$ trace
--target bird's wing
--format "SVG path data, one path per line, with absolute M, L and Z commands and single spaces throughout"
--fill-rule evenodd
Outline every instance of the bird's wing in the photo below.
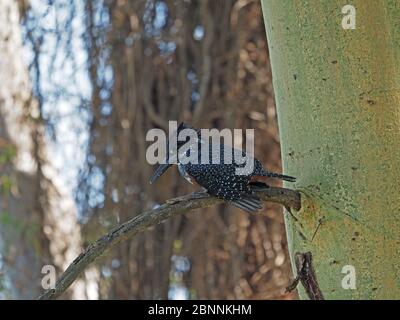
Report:
M 252 194 L 252 190 L 249 185 L 249 176 L 240 176 L 234 175 L 235 166 L 226 165 L 192 165 L 189 170 L 191 175 L 196 181 L 200 185 L 206 189 L 209 194 L 218 197 L 239 208 L 248 212 L 254 212 L 260 210 L 262 206 L 261 200 L 256 195 Z

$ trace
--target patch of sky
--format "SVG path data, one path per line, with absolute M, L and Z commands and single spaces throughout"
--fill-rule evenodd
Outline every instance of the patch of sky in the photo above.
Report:
M 196 91 L 193 91 L 191 94 L 191 100 L 194 102 L 198 102 L 200 99 L 200 93 Z
M 34 93 L 42 98 L 42 107 L 43 117 L 47 122 L 46 137 L 48 157 L 52 165 L 58 172 L 68 192 L 72 194 L 77 184 L 77 178 L 79 170 L 83 163 L 89 136 L 87 123 L 90 115 L 84 105 L 90 98 L 92 90 L 86 67 L 87 56 L 83 39 L 85 31 L 84 12 L 84 1 L 73 1 L 61 0 L 54 2 L 43 0 L 30 0 L 31 7 L 23 27 L 23 36 L 25 48 L 24 59 L 30 67 Z M 38 61 L 39 73 L 35 70 L 33 43 L 40 44 L 40 52 Z
M 205 32 L 205 28 L 201 25 L 197 25 L 194 29 L 193 34 L 193 38 L 197 41 L 201 41 L 204 37 Z
M 164 41 L 160 41 L 158 44 L 159 49 L 162 54 L 169 54 L 173 53 L 176 49 L 176 44 L 174 42 L 170 41 L 168 42 Z
M 197 84 L 199 82 L 196 72 L 193 71 L 193 70 L 189 70 L 191 71 L 188 71 L 187 75 L 187 79 L 193 84 Z
M 166 26 L 168 17 L 168 7 L 164 1 L 157 1 L 149 0 L 146 4 L 146 8 L 143 16 L 144 26 L 145 31 L 147 35 L 152 37 L 160 35 L 162 29 Z

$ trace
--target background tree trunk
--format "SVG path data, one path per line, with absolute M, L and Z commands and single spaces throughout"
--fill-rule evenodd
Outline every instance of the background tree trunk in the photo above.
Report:
M 41 229 L 44 222 L 42 207 L 43 198 L 38 185 L 40 177 L 37 173 L 37 164 L 33 155 L 35 130 L 31 123 L 27 122 L 28 113 L 37 109 L 37 104 L 31 100 L 31 90 L 28 70 L 22 62 L 22 47 L 19 8 L 16 1 L 9 0 L 1 0 L 0 5 L 0 74 L 1 78 L 0 97 L 0 219 L 0 249 L 3 275 L 1 283 L 3 288 L 2 292 L 5 297 L 29 299 L 34 297 L 41 292 L 41 268 L 46 262 L 51 263 L 50 259 L 48 242 Z
M 52 265 L 56 270 L 63 270 L 68 262 L 79 252 L 80 246 L 79 227 L 77 223 L 75 207 L 71 198 L 60 185 L 57 175 L 46 162 L 44 130 L 40 101 L 34 97 L 27 65 L 24 60 L 21 21 L 20 17 L 24 15 L 28 9 L 27 1 L 0 0 L 0 167 L 0 298 L 35 299 L 43 289 L 41 285 L 43 265 Z
M 397 0 L 363 1 L 351 1 L 356 9 L 356 30 L 346 30 L 342 28 L 342 8 L 346 3 L 342 1 L 322 1 L 262 0 L 264 16 L 271 58 L 285 173 L 298 177 L 296 186 L 303 194 L 302 210 L 296 213 L 300 223 L 296 223 L 287 215 L 286 223 L 290 252 L 294 270 L 296 253 L 311 252 L 318 285 L 324 297 L 330 299 L 398 299 L 400 295 L 400 250 L 399 241 L 400 219 L 400 94 L 400 27 L 398 20 L 400 13 L 400 4 Z M 346 265 L 355 266 L 356 289 L 343 289 L 341 280 L 347 275 L 341 272 Z M 302 288 L 300 294 L 302 298 L 309 297 Z

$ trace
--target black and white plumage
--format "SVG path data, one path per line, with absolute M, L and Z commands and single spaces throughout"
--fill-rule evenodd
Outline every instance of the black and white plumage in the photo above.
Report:
M 202 161 L 201 153 L 203 141 L 201 141 L 199 132 L 199 139 L 196 140 L 197 148 L 183 150 L 188 157 L 193 150 L 199 150 L 192 156 L 197 158 L 197 163 L 191 162 L 183 164 L 178 161 L 178 168 L 181 175 L 191 183 L 195 182 L 204 188 L 211 195 L 222 199 L 246 211 L 250 212 L 259 211 L 262 207 L 261 200 L 253 193 L 254 186 L 261 185 L 267 186 L 262 181 L 264 177 L 271 177 L 293 182 L 296 181 L 294 177 L 271 172 L 264 170 L 260 161 L 250 156 L 242 151 L 223 144 L 220 145 L 219 155 L 212 152 L 212 145 L 210 142 L 209 151 L 209 156 L 204 158 L 209 161 Z M 150 181 L 153 182 L 167 170 L 171 165 L 168 160 L 175 155 L 169 155 L 165 164 L 159 166 Z M 253 161 L 252 171 L 242 172 L 237 174 L 237 168 L 245 168 L 245 162 Z M 246 161 L 240 164 L 236 162 L 238 152 L 243 159 L 245 157 Z M 187 142 L 178 142 L 177 147 L 178 154 L 181 151 L 181 147 Z M 188 127 L 182 123 L 178 126 L 178 132 Z

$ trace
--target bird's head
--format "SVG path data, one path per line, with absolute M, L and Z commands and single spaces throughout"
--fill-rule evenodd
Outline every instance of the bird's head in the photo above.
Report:
M 150 180 L 151 185 L 153 183 L 162 175 L 174 164 L 178 163 L 178 156 L 180 148 L 184 145 L 190 140 L 190 136 L 185 134 L 183 135 L 184 139 L 179 139 L 180 134 L 186 129 L 190 129 L 195 130 L 196 135 L 198 131 L 182 122 L 178 126 L 176 130 L 171 134 L 167 141 L 166 148 L 166 156 L 163 162 L 156 170 Z

